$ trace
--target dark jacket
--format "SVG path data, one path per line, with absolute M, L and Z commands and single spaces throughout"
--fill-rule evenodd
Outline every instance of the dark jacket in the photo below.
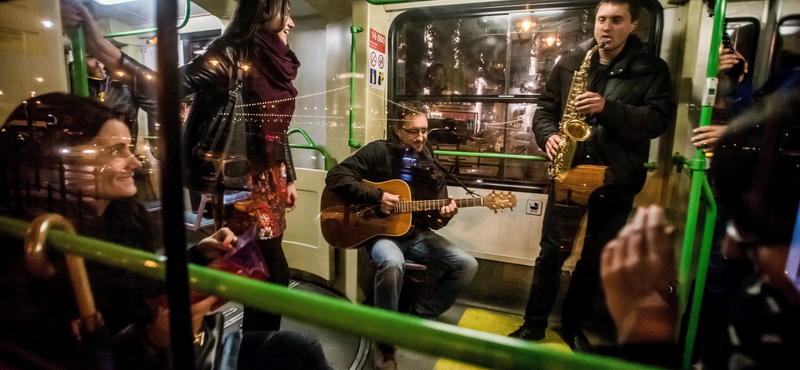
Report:
M 89 78 L 88 83 L 90 97 L 96 100 L 100 100 L 102 93 L 102 99 L 106 104 L 119 111 L 124 113 L 127 124 L 133 136 L 133 143 L 134 145 L 138 134 L 138 112 L 140 108 L 149 114 L 156 115 L 156 106 L 154 85 L 150 84 L 139 85 L 137 79 L 129 74 L 107 76 L 101 80 Z
M 650 54 L 638 37 L 630 35 L 622 51 L 599 77 L 591 80 L 587 90 L 599 93 L 606 99 L 604 111 L 587 117 L 587 123 L 592 126 L 593 134 L 589 139 L 578 144 L 573 165 L 592 164 L 608 166 L 610 174 L 603 189 L 638 193 L 644 185 L 646 174 L 644 165 L 649 155 L 650 141 L 664 133 L 674 121 L 676 106 L 668 66 L 663 60 Z M 558 125 L 568 98 L 574 72 L 579 69 L 587 51 L 596 44 L 595 39 L 585 41 L 575 50 L 558 63 L 550 74 L 543 93 L 538 101 L 538 108 L 534 117 L 533 128 L 538 145 L 543 149 L 548 138 L 558 133 Z M 599 64 L 599 52 L 592 57 L 592 65 Z
M 216 115 L 228 100 L 231 79 L 235 79 L 234 60 L 247 60 L 248 55 L 253 54 L 248 52 L 248 46 L 235 46 L 227 47 L 218 42 L 212 42 L 203 54 L 199 55 L 187 64 L 179 68 L 180 78 L 181 95 L 185 96 L 193 93 L 197 93 L 186 121 L 184 128 L 198 128 L 205 122 Z M 124 54 L 119 66 L 138 84 L 154 86 L 154 79 L 146 79 L 146 75 L 154 73 L 149 69 L 128 56 Z M 287 182 L 294 182 L 296 177 L 289 146 L 287 140 L 282 140 L 282 160 L 286 165 Z M 192 146 L 200 140 L 202 133 L 185 130 L 182 144 Z M 261 100 L 249 93 L 243 93 L 242 98 L 245 105 L 257 103 Z
M 432 151 L 427 142 L 425 149 L 415 161 L 403 160 L 403 157 L 410 158 L 414 157 L 410 149 L 403 148 L 392 132 L 390 139 L 371 142 L 330 170 L 326 179 L 326 185 L 332 192 L 353 204 L 380 204 L 382 200 L 383 190 L 363 185 L 362 180 L 381 182 L 393 179 L 402 179 L 409 184 L 413 200 L 444 199 L 448 197 L 445 178 L 440 168 L 433 163 L 437 160 L 432 155 Z M 443 228 L 451 219 L 442 217 L 437 209 L 423 212 L 414 212 L 412 218 L 412 229 L 408 232 Z

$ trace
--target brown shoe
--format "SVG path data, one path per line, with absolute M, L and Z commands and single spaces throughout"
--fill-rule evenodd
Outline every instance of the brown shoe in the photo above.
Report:
M 397 364 L 395 356 L 396 350 L 393 346 L 381 344 L 377 344 L 373 346 L 373 352 L 374 370 L 397 370 Z

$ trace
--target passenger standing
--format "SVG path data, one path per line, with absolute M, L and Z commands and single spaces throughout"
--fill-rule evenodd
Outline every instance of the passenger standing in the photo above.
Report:
M 401 178 L 409 184 L 413 200 L 440 199 L 451 199 L 450 203 L 438 210 L 413 213 L 411 229 L 404 235 L 397 237 L 379 237 L 369 240 L 363 245 L 378 266 L 374 284 L 375 307 L 397 312 L 399 295 L 402 287 L 406 259 L 429 266 L 429 278 L 436 276 L 434 288 L 424 294 L 414 305 L 412 314 L 429 319 L 435 319 L 451 307 L 460 293 L 477 271 L 477 261 L 469 254 L 432 230 L 443 228 L 458 211 L 455 203 L 448 194 L 443 172 L 439 170 L 427 139 L 428 123 L 425 115 L 417 112 L 405 113 L 403 120 L 395 124 L 389 135 L 390 139 L 371 142 L 330 170 L 326 179 L 327 187 L 339 196 L 353 203 L 380 205 L 380 211 L 389 215 L 399 202 L 399 196 L 364 184 L 362 180 L 380 182 Z M 376 370 L 397 369 L 394 346 L 385 344 L 377 344 L 374 353 L 374 365 Z
M 294 182 L 296 177 L 286 135 L 294 110 L 297 91 L 292 84 L 300 64 L 288 45 L 288 34 L 294 24 L 290 16 L 290 0 L 240 0 L 230 23 L 221 37 L 211 42 L 203 53 L 180 68 L 182 94 L 198 93 L 187 119 L 184 145 L 198 142 L 202 134 L 203 123 L 213 120 L 228 100 L 230 83 L 239 68 L 245 71 L 242 96 L 248 115 L 259 118 L 257 137 L 248 148 L 248 162 L 251 182 L 248 187 L 252 192 L 251 201 L 220 215 L 223 226 L 228 226 L 239 235 L 251 227 L 257 227 L 259 231 L 258 244 L 267 262 L 270 275 L 269 282 L 288 286 L 290 272 L 281 244 L 285 223 L 286 208 L 292 209 L 296 206 L 297 192 Z M 138 84 L 153 84 L 153 80 L 146 77 L 151 71 L 120 51 L 104 38 L 85 7 L 70 1 L 61 1 L 62 18 L 68 27 L 83 23 L 86 35 L 86 50 L 111 69 L 125 71 Z M 280 316 L 264 313 L 246 307 L 243 327 L 247 330 L 277 330 L 280 326 Z M 224 202 L 220 197 L 215 197 L 214 202 Z
M 636 0 L 603 0 L 597 5 L 594 38 L 581 44 L 577 50 L 565 56 L 551 72 L 534 118 L 533 128 L 538 144 L 552 160 L 559 143 L 559 122 L 570 92 L 574 71 L 578 70 L 587 51 L 599 42 L 606 43 L 592 58 L 586 93 L 578 96 L 575 106 L 578 112 L 587 115 L 587 122 L 594 132 L 588 140 L 578 143 L 573 165 L 590 164 L 608 166 L 609 180 L 590 197 L 586 235 L 581 256 L 575 268 L 563 306 L 561 334 L 573 350 L 587 350 L 590 345 L 581 328 L 590 311 L 599 282 L 599 261 L 602 248 L 624 225 L 631 211 L 634 197 L 643 187 L 646 176 L 644 165 L 649 155 L 650 141 L 664 133 L 673 122 L 676 106 L 673 94 L 670 75 L 666 62 L 652 55 L 638 37 L 631 34 L 638 24 L 640 5 Z M 559 291 L 561 269 L 568 254 L 562 253 L 557 229 L 552 185 L 544 217 L 540 253 L 535 263 L 533 282 L 524 317 L 525 323 L 509 336 L 529 340 L 544 339 L 550 313 Z

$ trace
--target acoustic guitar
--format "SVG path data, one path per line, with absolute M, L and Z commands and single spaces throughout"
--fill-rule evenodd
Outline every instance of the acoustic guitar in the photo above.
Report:
M 380 204 L 351 204 L 336 195 L 326 187 L 322 193 L 320 221 L 323 236 L 328 243 L 338 248 L 348 249 L 357 247 L 362 243 L 376 236 L 401 236 L 409 231 L 412 221 L 412 212 L 434 210 L 438 210 L 449 203 L 449 199 L 422 200 L 412 201 L 410 187 L 403 180 L 393 180 L 377 183 L 363 180 L 364 185 L 381 189 L 385 192 L 398 195 L 400 200 L 391 214 L 387 215 L 380 211 Z M 484 206 L 494 211 L 500 210 L 504 212 L 506 207 L 512 210 L 517 204 L 516 196 L 509 192 L 506 194 L 493 192 L 484 197 L 460 199 L 453 200 L 459 208 L 479 206 Z

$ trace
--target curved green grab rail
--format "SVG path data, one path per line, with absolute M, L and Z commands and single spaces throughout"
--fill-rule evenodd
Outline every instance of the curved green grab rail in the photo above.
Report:
M 320 152 L 323 156 L 325 169 L 326 171 L 333 167 L 334 161 L 323 147 L 315 144 L 308 134 L 302 129 L 295 128 L 287 131 L 287 137 L 295 133 L 300 133 L 305 139 L 308 145 L 289 144 L 290 148 L 305 149 L 311 149 Z
M 299 290 L 290 290 L 283 286 L 258 281 L 196 265 L 190 264 L 189 268 L 191 288 L 275 313 L 310 324 L 353 335 L 393 344 L 418 352 L 495 369 L 568 369 L 572 368 L 613 369 L 655 369 L 642 365 L 600 356 L 554 350 L 535 343 L 426 320 L 389 311 L 354 304 L 338 299 Z M 115 267 L 121 268 L 161 280 L 165 280 L 165 263 L 166 257 L 52 229 L 48 234 L 49 245 L 54 246 L 62 252 L 78 255 Z M 29 225 L 25 222 L 0 216 L 0 233 L 19 239 L 23 238 Z
M 125 36 L 134 35 L 157 31 L 157 28 L 147 28 L 149 29 L 144 29 L 127 31 L 115 33 L 107 34 L 102 37 L 106 38 L 117 37 Z M 177 29 L 181 29 L 187 25 L 190 18 L 190 0 L 185 0 L 185 10 L 184 17 L 181 23 L 177 24 Z

